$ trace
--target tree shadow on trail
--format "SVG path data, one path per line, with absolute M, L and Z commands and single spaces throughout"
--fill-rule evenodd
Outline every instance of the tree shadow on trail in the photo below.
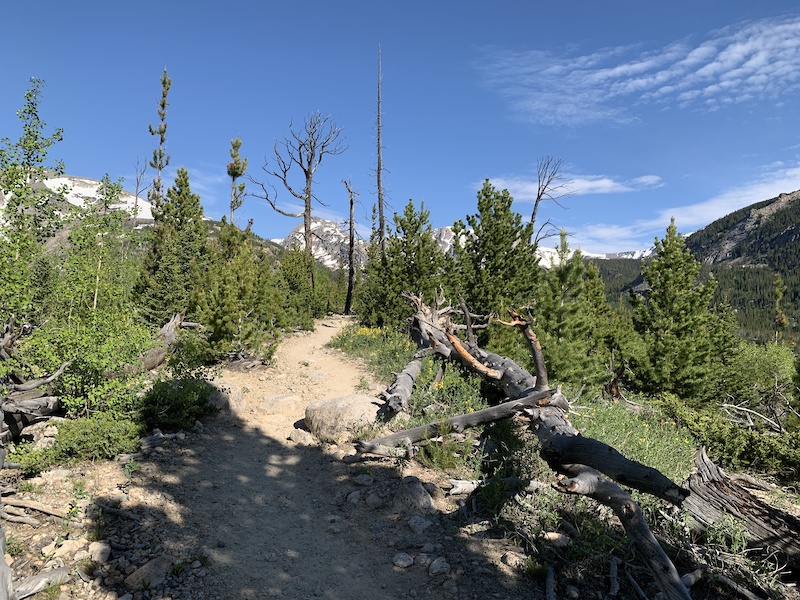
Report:
M 391 599 L 430 596 L 461 599 L 543 597 L 541 584 L 521 573 L 514 575 L 498 567 L 458 532 L 458 515 L 425 515 L 433 524 L 422 533 L 415 533 L 407 523 L 412 514 L 393 507 L 392 499 L 401 485 L 402 473 L 396 461 L 374 459 L 349 465 L 316 446 L 306 446 L 273 438 L 229 413 L 207 420 L 202 431 L 188 434 L 184 440 L 173 439 L 138 460 L 138 467 L 126 489 L 119 509 L 136 514 L 138 521 L 107 511 L 96 517 L 98 536 L 109 542 L 112 551 L 105 565 L 96 565 L 93 585 L 107 592 L 132 593 L 134 599 L 186 599 L 321 598 L 330 600 Z M 126 589 L 124 579 L 153 560 L 161 568 L 138 578 L 138 585 Z M 440 555 L 450 564 L 449 573 L 430 575 L 428 563 Z M 404 569 L 395 566 L 392 559 L 403 550 L 417 563 Z M 107 505 L 115 499 L 99 497 L 95 502 Z

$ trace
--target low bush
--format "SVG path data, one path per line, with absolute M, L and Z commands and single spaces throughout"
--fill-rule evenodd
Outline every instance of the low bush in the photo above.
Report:
M 755 428 L 746 428 L 731 422 L 720 413 L 710 408 L 697 410 L 687 406 L 682 400 L 672 394 L 665 394 L 658 403 L 663 412 L 691 433 L 697 440 L 698 444 L 706 446 L 711 458 L 725 466 L 733 468 L 745 468 L 775 473 L 779 478 L 796 480 L 797 474 L 800 470 L 800 432 L 794 431 L 778 435 Z
M 208 401 L 214 389 L 205 379 L 198 377 L 188 377 L 181 379 L 164 379 L 156 382 L 144 395 L 140 412 L 142 421 L 147 430 L 157 428 L 172 431 L 191 428 L 199 418 L 213 414 L 216 410 Z
M 96 413 L 91 416 L 70 421 L 57 422 L 58 434 L 52 447 L 44 449 L 31 449 L 29 445 L 20 444 L 8 459 L 20 463 L 22 472 L 29 476 L 35 475 L 55 465 L 67 465 L 85 461 L 112 459 L 120 454 L 134 452 L 138 447 L 142 431 L 141 426 L 130 420 L 117 418 L 109 413 Z

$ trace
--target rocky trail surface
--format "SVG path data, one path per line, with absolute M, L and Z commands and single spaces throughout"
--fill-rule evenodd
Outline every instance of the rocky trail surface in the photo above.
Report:
M 282 342 L 272 365 L 241 372 L 224 369 L 217 383 L 229 390 L 230 408 L 192 430 L 150 440 L 150 447 L 137 456 L 112 462 L 50 471 L 33 480 L 18 484 L 16 499 L 30 500 L 62 512 L 60 517 L 25 508 L 40 524 L 4 523 L 9 540 L 6 557 L 19 579 L 46 569 L 64 567 L 72 574 L 71 581 L 34 597 L 112 600 L 242 599 L 273 598 L 346 600 L 439 597 L 458 599 L 544 597 L 532 579 L 521 574 L 524 557 L 508 542 L 491 534 L 491 525 L 474 514 L 469 504 L 444 495 L 439 475 L 394 460 L 380 459 L 350 462 L 341 459 L 352 452 L 352 445 L 321 443 L 301 428 L 307 404 L 366 391 L 374 397 L 381 388 L 359 364 L 325 345 L 348 321 L 338 316 L 319 321 L 313 333 L 297 333 Z

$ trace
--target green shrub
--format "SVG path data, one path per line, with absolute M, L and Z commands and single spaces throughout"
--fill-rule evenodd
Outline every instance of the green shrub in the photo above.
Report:
M 776 435 L 753 428 L 746 428 L 731 422 L 721 414 L 711 409 L 695 410 L 689 407 L 675 395 L 665 394 L 659 403 L 663 411 L 691 433 L 697 440 L 699 444 L 706 446 L 712 459 L 719 462 L 724 466 L 735 468 L 746 467 L 751 469 L 776 472 L 780 476 L 795 478 L 800 466 L 800 431 Z
M 213 414 L 216 410 L 208 401 L 214 389 L 204 378 L 190 376 L 182 379 L 165 379 L 158 381 L 147 391 L 142 400 L 141 415 L 142 422 L 148 430 L 158 428 L 173 431 L 192 427 L 197 419 Z
M 26 444 L 19 445 L 10 459 L 21 464 L 21 470 L 26 475 L 34 475 L 55 465 L 67 465 L 85 461 L 112 459 L 118 455 L 135 451 L 138 447 L 141 433 L 141 428 L 131 420 L 117 418 L 109 413 L 97 413 L 92 416 L 71 421 L 57 422 L 58 432 L 54 445 L 50 448 L 33 450 Z
M 54 393 L 58 395 L 66 412 L 72 416 L 84 416 L 97 411 L 110 411 L 122 415 L 131 415 L 136 407 L 136 395 L 141 388 L 138 378 L 109 377 L 109 373 L 119 372 L 125 364 L 137 362 L 138 356 L 152 344 L 151 335 L 146 328 L 122 317 L 104 314 L 85 322 L 74 321 L 68 326 L 49 326 L 38 330 L 20 346 L 19 357 L 26 363 L 34 366 L 30 375 L 37 376 L 54 372 L 65 360 L 73 360 L 65 373 L 54 382 Z

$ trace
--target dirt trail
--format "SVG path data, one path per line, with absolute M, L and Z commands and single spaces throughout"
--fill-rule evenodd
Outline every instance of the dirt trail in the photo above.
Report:
M 13 562 L 16 575 L 21 578 L 43 567 L 82 564 L 91 539 L 100 539 L 111 551 L 85 575 L 62 587 L 61 600 L 72 598 L 107 600 L 223 600 L 273 598 L 346 600 L 439 597 L 463 599 L 533 597 L 524 577 L 521 581 L 499 560 L 508 545 L 486 533 L 489 527 L 439 492 L 434 494 L 439 513 L 425 516 L 430 526 L 421 533 L 409 527 L 410 512 L 392 506 L 403 476 L 414 473 L 429 482 L 437 476 L 387 459 L 348 464 L 340 459 L 345 448 L 289 440 L 310 402 L 354 393 L 371 384 L 373 395 L 379 389 L 359 364 L 325 345 L 349 321 L 337 316 L 318 322 L 314 333 L 298 333 L 281 342 L 273 365 L 244 372 L 222 371 L 220 380 L 234 389 L 233 409 L 210 419 L 197 431 L 181 434 L 131 463 L 107 463 L 46 474 L 32 482 L 31 497 L 51 506 L 73 506 L 86 509 L 86 518 L 39 528 L 9 524 L 10 533 L 30 548 Z M 43 565 L 41 555 L 51 551 L 45 547 L 57 537 L 75 540 L 75 548 Z M 147 573 L 137 590 L 125 582 L 149 564 L 161 565 L 161 573 Z M 122 508 L 123 513 L 91 518 L 92 504 Z M 449 564 L 443 573 L 432 573 L 429 563 L 439 556 Z M 403 569 L 394 565 L 399 552 L 405 552 L 415 563 Z

